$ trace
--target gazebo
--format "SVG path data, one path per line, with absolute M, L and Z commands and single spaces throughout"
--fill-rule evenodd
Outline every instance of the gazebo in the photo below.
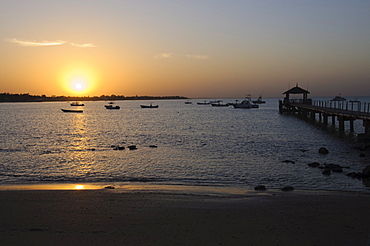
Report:
M 287 103 L 289 103 L 290 98 L 290 94 L 302 94 L 303 96 L 302 100 L 299 100 L 298 102 L 307 104 L 311 104 L 311 100 L 308 99 L 308 95 L 310 92 L 306 90 L 299 87 L 298 84 L 296 86 L 290 89 L 283 93 L 284 94 L 285 94 L 284 102 Z

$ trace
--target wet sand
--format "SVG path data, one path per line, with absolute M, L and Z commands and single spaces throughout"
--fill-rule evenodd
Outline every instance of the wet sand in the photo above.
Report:
M 260 194 L 252 192 L 244 194 L 207 194 L 194 192 L 152 191 L 135 191 L 103 189 L 99 190 L 0 190 L 0 245 L 311 245 L 370 245 L 370 195 L 358 193 L 318 192 L 271 192 Z

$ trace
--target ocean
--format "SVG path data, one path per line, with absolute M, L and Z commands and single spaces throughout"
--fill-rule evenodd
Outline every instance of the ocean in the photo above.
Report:
M 339 134 L 332 129 L 326 130 L 319 124 L 313 124 L 291 115 L 278 114 L 278 98 L 269 98 L 257 109 L 235 109 L 231 107 L 213 107 L 209 105 L 196 105 L 204 99 L 191 99 L 192 104 L 184 104 L 185 100 L 128 101 L 116 101 L 115 105 L 120 105 L 121 110 L 107 110 L 104 106 L 108 102 L 85 102 L 84 113 L 62 113 L 61 108 L 71 108 L 68 102 L 20 103 L 0 103 L 0 185 L 16 185 L 81 183 L 102 184 L 148 184 L 232 187 L 252 190 L 255 186 L 262 185 L 272 189 L 279 189 L 286 186 L 291 186 L 299 190 L 325 190 L 370 192 L 370 184 L 345 176 L 351 172 L 361 172 L 363 168 L 370 164 L 370 151 L 361 151 L 358 147 L 366 144 L 357 143 L 351 133 Z M 323 175 L 321 169 L 307 166 L 313 162 L 324 164 L 338 164 L 345 167 L 343 173 L 333 173 L 328 176 Z M 363 133 L 362 121 L 356 120 L 355 125 L 355 133 Z M 143 109 L 140 105 L 151 103 L 159 105 L 158 109 Z M 329 154 L 325 155 L 317 153 L 320 146 L 329 149 Z M 124 146 L 125 150 L 115 150 L 113 146 Z M 359 98 L 359 100 L 370 102 L 370 98 Z M 234 102 L 234 99 L 223 99 L 223 102 Z M 135 145 L 137 149 L 133 150 L 127 149 L 131 145 Z

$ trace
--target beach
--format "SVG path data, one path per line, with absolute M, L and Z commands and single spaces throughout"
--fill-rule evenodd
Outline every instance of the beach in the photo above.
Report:
M 0 245 L 362 245 L 370 245 L 370 196 L 366 193 L 298 191 L 287 192 L 271 191 L 260 193 L 253 191 L 240 194 L 193 192 L 186 190 L 141 190 L 113 189 L 96 189 L 94 190 L 0 190 L 0 197 Z

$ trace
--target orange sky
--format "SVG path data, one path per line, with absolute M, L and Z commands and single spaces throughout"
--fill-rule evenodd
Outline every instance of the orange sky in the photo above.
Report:
M 153 1 L 102 1 L 92 0 L 60 1 L 6 0 L 0 2 L 0 92 L 57 95 L 94 95 L 113 94 L 130 96 L 135 95 L 176 95 L 192 97 L 225 98 L 240 98 L 249 93 L 255 96 L 263 93 L 264 97 L 280 97 L 282 92 L 297 84 L 311 91 L 311 96 L 334 96 L 340 93 L 344 96 L 370 96 L 370 28 L 370 1 L 336 1 L 332 0 L 303 2 L 291 1 L 205 1 L 167 1 L 163 0 Z

